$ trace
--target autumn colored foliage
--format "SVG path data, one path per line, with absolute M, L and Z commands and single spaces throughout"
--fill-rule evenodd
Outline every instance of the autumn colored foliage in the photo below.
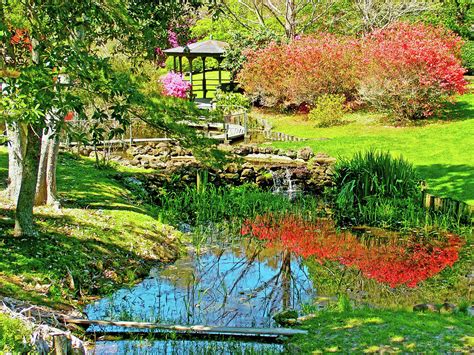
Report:
M 388 112 L 400 120 L 416 119 L 430 116 L 436 113 L 450 96 L 457 93 L 464 93 L 466 89 L 466 82 L 463 76 L 466 70 L 461 66 L 461 55 L 462 39 L 444 28 L 417 24 L 397 23 L 385 29 L 371 34 L 362 41 L 362 49 L 364 53 L 362 65 L 364 69 L 360 79 L 359 92 L 362 99 L 381 111 Z
M 389 27 L 370 34 L 362 38 L 321 34 L 303 37 L 282 45 L 273 44 L 266 48 L 247 54 L 248 59 L 238 77 L 243 88 L 252 99 L 270 107 L 299 107 L 303 105 L 314 105 L 315 99 L 323 94 L 343 94 L 349 102 L 361 99 L 370 105 L 399 119 L 413 119 L 427 117 L 436 112 L 447 98 L 456 93 L 464 93 L 466 85 L 463 75 L 465 71 L 462 67 L 460 57 L 462 40 L 451 32 L 443 28 L 420 24 L 397 23 Z
M 337 232 L 333 222 L 326 219 L 320 219 L 316 221 L 307 221 L 297 216 L 291 215 L 282 218 L 267 214 L 245 222 L 241 231 L 243 235 L 250 235 L 265 241 L 270 244 L 277 244 L 304 258 L 312 257 L 320 263 L 327 261 L 335 261 L 348 267 L 354 267 L 360 270 L 365 277 L 372 278 L 379 282 L 388 284 L 392 287 L 403 285 L 414 287 L 420 282 L 435 275 L 448 266 L 452 265 L 457 261 L 459 251 L 462 245 L 462 240 L 454 235 L 447 235 L 444 240 L 433 239 L 428 242 L 419 240 L 415 238 L 404 238 L 399 240 L 376 243 L 372 245 L 365 244 L 350 232 Z
M 288 44 L 279 45 L 273 44 L 266 48 L 250 53 L 246 53 L 247 61 L 239 74 L 238 79 L 244 89 L 254 100 L 259 100 L 264 106 L 298 107 L 304 104 L 313 103 L 317 97 L 323 94 L 345 94 L 348 98 L 356 93 L 357 69 L 355 57 L 359 55 L 359 43 L 349 38 L 339 37 L 329 34 L 321 34 L 316 36 L 308 36 L 302 37 Z
M 14 46 L 22 47 L 30 51 L 32 50 L 32 46 L 30 38 L 27 30 L 18 28 L 13 30 L 12 31 L 12 35 L 10 41 L 10 43 Z

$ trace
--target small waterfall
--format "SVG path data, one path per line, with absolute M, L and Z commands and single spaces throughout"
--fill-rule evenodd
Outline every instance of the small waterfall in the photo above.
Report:
M 273 193 L 286 195 L 290 200 L 294 199 L 297 195 L 298 191 L 298 188 L 295 183 L 291 178 L 293 173 L 286 167 L 285 171 L 273 171 L 271 172 L 273 180 L 273 187 L 272 189 Z

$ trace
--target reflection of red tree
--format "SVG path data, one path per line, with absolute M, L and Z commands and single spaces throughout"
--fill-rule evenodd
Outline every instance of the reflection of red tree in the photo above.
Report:
M 358 268 L 365 276 L 394 287 L 405 284 L 409 287 L 414 287 L 420 282 L 435 275 L 446 267 L 454 264 L 458 258 L 458 252 L 463 243 L 459 237 L 449 234 L 443 239 L 434 239 L 422 242 L 408 237 L 382 244 L 369 246 L 365 245 L 355 236 L 348 232 L 337 233 L 333 222 L 325 219 L 310 222 L 296 216 L 288 216 L 281 218 L 269 214 L 258 217 L 254 220 L 245 222 L 242 228 L 242 234 L 254 236 L 271 244 L 279 244 L 291 251 L 306 258 L 311 256 L 321 263 L 327 260 L 336 261 L 346 266 Z

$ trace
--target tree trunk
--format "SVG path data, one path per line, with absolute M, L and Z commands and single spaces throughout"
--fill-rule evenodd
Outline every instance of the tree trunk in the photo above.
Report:
M 47 126 L 43 131 L 43 134 L 41 144 L 41 153 L 38 172 L 35 203 L 37 205 L 54 205 L 55 207 L 59 207 L 59 202 L 57 198 L 56 179 L 56 168 L 59 149 L 59 138 L 60 122 L 53 114 L 49 114 L 46 120 Z
M 282 310 L 286 310 L 291 308 L 291 252 L 287 250 L 283 251 L 282 264 L 282 268 L 281 266 L 282 272 Z
M 26 137 L 25 132 L 18 122 L 6 123 L 8 142 L 8 155 L 9 159 L 8 178 L 8 185 L 6 193 L 8 199 L 12 201 L 16 205 L 21 184 L 22 174 L 22 165 L 24 154 L 24 148 L 26 145 Z
M 21 126 L 25 133 L 26 139 L 26 144 L 23 158 L 22 167 L 21 186 L 19 192 L 17 203 L 15 219 L 15 236 L 35 236 L 35 232 L 33 220 L 33 210 L 35 199 L 37 179 L 41 145 L 41 136 L 42 130 L 30 124 Z
M 296 7 L 295 0 L 286 0 L 286 7 L 285 26 L 285 30 L 287 38 L 290 40 L 294 39 L 296 35 Z

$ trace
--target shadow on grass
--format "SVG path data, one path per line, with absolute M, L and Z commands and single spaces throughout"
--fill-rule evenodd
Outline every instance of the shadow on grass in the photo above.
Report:
M 132 192 L 122 185 L 113 177 L 120 173 L 112 167 L 97 169 L 92 161 L 76 157 L 70 154 L 62 154 L 60 160 L 58 178 L 58 184 L 59 194 L 64 203 L 64 207 L 74 208 L 78 208 L 128 211 L 143 214 L 155 218 L 157 217 L 149 206 L 139 205 L 134 199 Z M 121 173 L 123 176 L 127 173 Z
M 147 258 L 136 253 L 133 248 L 120 245 L 103 235 L 122 235 L 118 227 L 103 232 L 93 223 L 82 223 L 70 216 L 53 216 L 41 214 L 36 215 L 39 224 L 47 223 L 47 228 L 38 228 L 42 231 L 34 240 L 14 238 L 11 232 L 13 228 L 13 211 L 0 208 L 0 232 L 0 253 L 0 294 L 51 306 L 57 308 L 85 296 L 105 295 L 125 284 L 145 276 L 149 268 L 157 263 L 156 258 Z
M 468 334 L 471 327 L 470 317 L 460 314 L 454 315 L 432 314 L 421 314 L 401 310 L 367 309 L 358 309 L 350 312 L 324 311 L 316 318 L 303 324 L 305 328 L 309 330 L 309 334 L 305 336 L 296 336 L 290 340 L 300 348 L 302 353 L 321 352 L 340 352 L 345 353 L 380 352 L 384 351 L 391 352 L 447 352 L 469 350 L 469 345 L 462 337 Z
M 442 197 L 449 197 L 464 201 L 474 201 L 474 167 L 466 164 L 458 165 L 435 164 L 431 165 L 419 165 L 416 167 L 422 177 L 430 180 L 436 182 L 436 186 L 433 190 L 433 193 Z M 429 189 L 434 184 L 428 184 Z
M 472 102 L 466 101 L 459 101 L 455 103 L 448 103 L 443 111 L 442 116 L 441 114 L 443 120 L 457 121 L 461 121 L 470 119 L 474 119 L 474 106 Z

